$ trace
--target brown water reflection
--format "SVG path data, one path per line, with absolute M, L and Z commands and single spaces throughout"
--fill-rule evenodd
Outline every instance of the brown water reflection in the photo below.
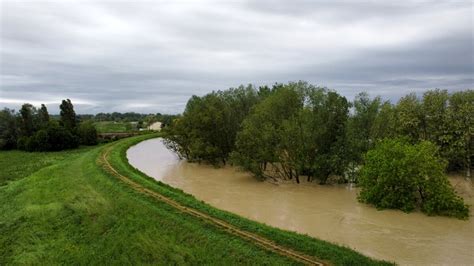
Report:
M 471 213 L 470 221 L 463 221 L 442 217 L 428 217 L 420 213 L 407 214 L 392 210 L 378 211 L 374 208 L 357 202 L 357 189 L 347 185 L 323 186 L 315 184 L 282 184 L 278 185 L 257 181 L 248 174 L 231 167 L 221 168 L 179 161 L 175 155 L 166 149 L 158 138 L 142 142 L 128 150 L 127 156 L 131 164 L 150 176 L 181 189 L 214 206 L 269 225 L 310 235 L 325 240 L 348 246 L 371 257 L 393 261 L 402 264 L 474 264 L 474 218 Z M 472 183 L 459 178 L 454 181 L 467 202 L 472 205 L 474 201 Z

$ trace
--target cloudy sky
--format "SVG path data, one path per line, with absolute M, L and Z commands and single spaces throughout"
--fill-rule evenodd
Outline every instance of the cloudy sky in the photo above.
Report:
M 58 112 L 58 102 L 64 98 L 71 98 L 78 113 L 89 113 L 121 111 L 177 113 L 182 111 L 187 100 L 192 94 L 201 95 L 211 91 L 251 83 L 259 85 L 301 80 L 336 90 L 350 99 L 358 92 L 365 91 L 394 101 L 408 92 L 422 93 L 425 89 L 442 88 L 451 91 L 474 88 L 473 53 L 473 1 L 302 1 L 73 1 L 42 1 L 0 0 L 1 33 L 0 48 L 0 107 L 18 108 L 24 101 L 35 104 L 46 103 L 52 113 Z

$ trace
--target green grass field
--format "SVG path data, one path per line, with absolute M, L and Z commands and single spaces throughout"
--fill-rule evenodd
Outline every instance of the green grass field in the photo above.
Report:
M 56 152 L 27 152 L 15 150 L 7 151 L 0 151 L 0 186 L 5 185 L 7 182 L 29 176 L 33 173 L 45 167 L 59 163 L 65 159 L 72 159 L 79 155 L 88 151 L 96 147 L 82 147 L 78 149 Z
M 123 122 L 105 121 L 101 121 L 99 122 L 95 122 L 94 125 L 96 128 L 98 133 L 115 133 L 128 132 L 132 131 L 133 126 L 131 123 L 127 122 Z
M 146 135 L 121 140 L 107 145 L 55 153 L 0 152 L 0 166 L 4 167 L 0 178 L 6 182 L 0 188 L 0 265 L 11 264 L 165 264 L 265 264 L 278 265 L 297 264 L 294 261 L 263 249 L 256 245 L 224 231 L 204 221 L 180 212 L 168 205 L 138 193 L 103 170 L 97 159 L 104 148 L 112 147 L 109 159 L 114 168 L 146 187 L 169 197 L 181 203 L 226 221 L 238 227 L 271 239 L 279 244 L 338 265 L 377 265 L 386 263 L 375 261 L 347 248 L 341 247 L 306 236 L 269 227 L 211 207 L 178 190 L 153 180 L 130 166 L 126 161 L 125 152 L 131 145 L 155 135 Z

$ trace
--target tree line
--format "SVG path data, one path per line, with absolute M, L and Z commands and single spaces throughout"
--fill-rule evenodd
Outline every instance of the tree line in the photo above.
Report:
M 153 114 L 152 113 L 148 114 L 144 114 L 133 112 L 128 112 L 122 113 L 118 112 L 106 113 L 101 112 L 94 115 L 90 114 L 86 114 L 78 115 L 78 118 L 82 120 L 91 120 L 95 122 L 102 121 L 128 122 L 138 122 L 139 126 L 144 124 L 149 125 L 155 122 L 161 122 L 163 127 L 170 125 L 172 121 L 177 115 L 159 113 Z
M 91 121 L 80 122 L 74 110 L 72 102 L 66 98 L 60 105 L 60 115 L 58 120 L 51 117 L 46 107 L 43 103 L 39 109 L 28 103 L 23 104 L 19 112 L 6 108 L 0 111 L 0 149 L 17 149 L 31 151 L 54 151 L 75 148 L 81 145 L 93 145 L 97 144 L 97 132 Z
M 403 146 L 407 152 L 412 145 L 426 142 L 432 144 L 435 149 L 424 149 L 424 151 L 435 152 L 442 166 L 445 161 L 448 170 L 465 170 L 470 177 L 474 143 L 472 139 L 474 104 L 474 91 L 470 90 L 449 93 L 445 90 L 431 90 L 424 93 L 422 97 L 411 94 L 404 96 L 395 104 L 377 97 L 372 98 L 366 93 L 361 93 L 351 102 L 335 91 L 311 85 L 305 82 L 292 82 L 287 84 L 276 84 L 272 87 L 264 86 L 257 88 L 252 85 L 212 92 L 201 97 L 194 96 L 190 98 L 182 115 L 176 118 L 165 131 L 165 144 L 181 157 L 191 161 L 206 162 L 218 165 L 232 163 L 250 172 L 259 179 L 294 179 L 299 183 L 302 176 L 309 181 L 318 180 L 322 185 L 332 177 L 339 177 L 340 181 L 358 182 L 363 169 L 368 151 L 377 149 L 385 139 L 391 139 Z M 420 193 L 412 193 L 414 201 L 421 205 Z M 384 207 L 400 208 L 395 204 L 388 204 Z

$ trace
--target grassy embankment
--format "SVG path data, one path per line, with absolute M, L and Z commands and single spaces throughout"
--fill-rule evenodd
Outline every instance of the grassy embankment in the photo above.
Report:
M 136 192 L 103 170 L 98 159 L 106 147 L 111 147 L 109 162 L 121 173 L 148 188 L 174 199 L 178 202 L 226 221 L 238 227 L 271 239 L 276 243 L 335 264 L 381 264 L 349 249 L 337 246 L 305 236 L 269 227 L 211 207 L 176 189 L 155 181 L 132 168 L 126 161 L 125 152 L 129 146 L 156 135 L 146 135 L 127 139 L 98 147 L 55 153 L 0 152 L 0 166 L 4 167 L 0 178 L 10 181 L 0 187 L 0 264 L 107 264 L 141 264 L 145 263 L 164 264 L 291 264 L 295 262 L 287 258 L 265 250 L 256 245 L 224 231 L 204 221 L 183 213 L 166 204 Z

